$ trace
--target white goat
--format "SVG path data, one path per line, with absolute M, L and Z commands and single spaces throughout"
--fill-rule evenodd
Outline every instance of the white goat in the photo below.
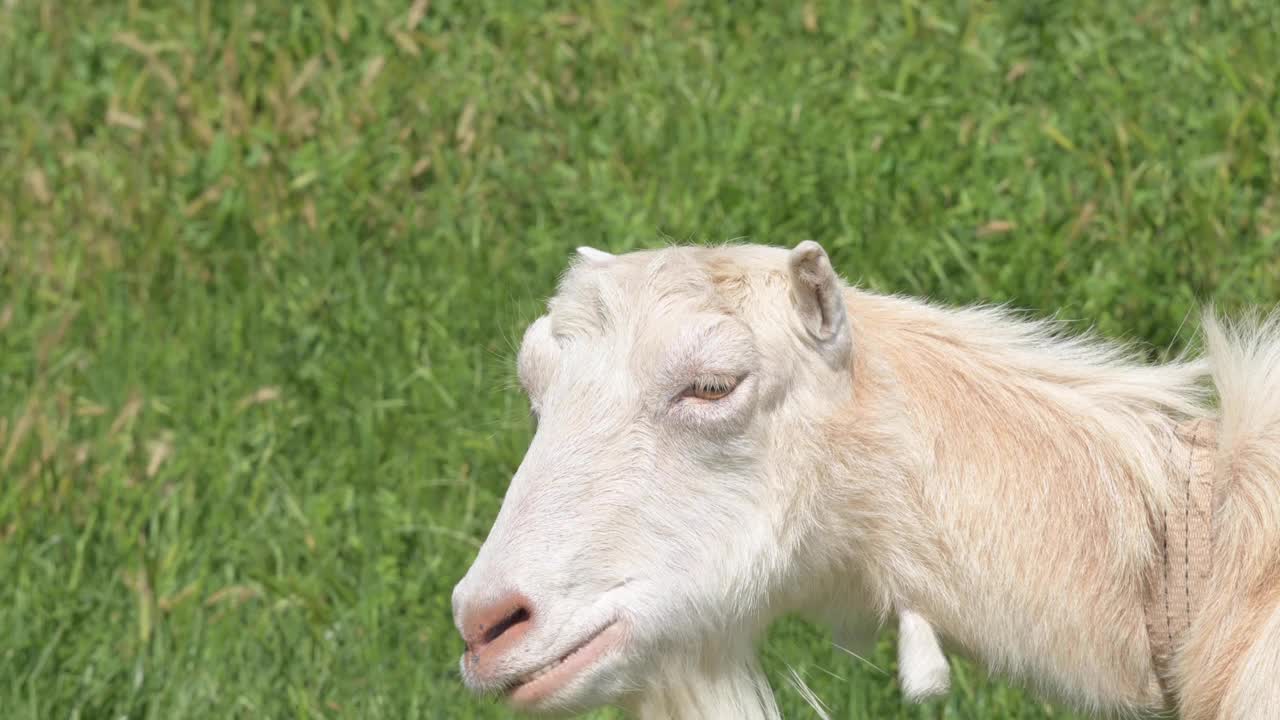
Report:
M 526 331 L 517 367 L 540 424 L 478 559 L 454 592 L 455 619 L 467 643 L 462 676 L 474 691 L 500 693 L 517 709 L 571 713 L 604 704 L 620 704 L 639 717 L 774 718 L 778 711 L 753 653 L 759 634 L 779 614 L 798 611 L 828 622 L 840 633 L 864 634 L 890 616 L 899 618 L 903 685 L 910 697 L 946 691 L 947 667 L 936 637 L 998 672 L 1093 712 L 1132 713 L 1174 710 L 1193 720 L 1280 717 L 1280 322 L 1276 318 L 1228 328 L 1206 316 L 1206 359 L 1150 366 L 1114 343 L 1064 336 L 1056 326 L 992 309 L 947 309 L 845 287 L 816 242 L 788 250 L 750 246 L 675 248 L 616 256 L 589 250 L 569 269 L 545 314 Z

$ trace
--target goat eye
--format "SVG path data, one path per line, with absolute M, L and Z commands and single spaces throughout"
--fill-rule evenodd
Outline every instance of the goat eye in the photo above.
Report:
M 710 401 L 720 400 L 732 393 L 738 383 L 738 379 L 725 377 L 699 379 L 685 391 L 684 396 Z

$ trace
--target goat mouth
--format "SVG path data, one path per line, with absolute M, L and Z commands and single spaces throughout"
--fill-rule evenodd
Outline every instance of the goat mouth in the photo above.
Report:
M 505 691 L 508 702 L 517 707 L 528 707 L 539 703 L 562 689 L 570 682 L 601 659 L 603 655 L 621 643 L 622 626 L 615 620 L 591 634 L 565 654 L 538 669 L 517 678 Z

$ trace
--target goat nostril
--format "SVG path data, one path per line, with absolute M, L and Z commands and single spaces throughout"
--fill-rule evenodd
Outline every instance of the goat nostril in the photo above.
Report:
M 489 652 L 504 653 L 506 647 L 518 641 L 519 637 L 531 627 L 534 613 L 533 606 L 525 595 L 518 593 L 510 593 L 483 606 L 469 605 L 461 615 L 459 626 L 468 651 L 473 657 L 483 652 L 489 645 L 502 646 Z
M 530 620 L 530 613 L 524 606 L 520 606 L 492 627 L 485 631 L 480 645 L 487 645 L 497 639 L 513 627 Z

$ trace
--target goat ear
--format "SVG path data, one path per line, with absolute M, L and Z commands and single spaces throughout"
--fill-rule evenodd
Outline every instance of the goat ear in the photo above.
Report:
M 613 260 L 616 256 L 607 252 L 586 246 L 581 246 L 577 248 L 578 255 L 587 260 L 598 263 Z
M 806 240 L 795 247 L 790 253 L 789 262 L 791 281 L 791 294 L 809 337 L 821 347 L 828 348 L 840 355 L 847 355 L 851 343 L 843 288 L 843 284 L 837 276 L 824 249 L 817 242 Z

